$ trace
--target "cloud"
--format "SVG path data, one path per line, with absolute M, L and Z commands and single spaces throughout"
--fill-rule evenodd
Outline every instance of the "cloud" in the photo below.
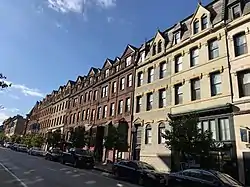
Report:
M 11 87 L 8 88 L 8 91 L 9 95 L 12 94 L 13 91 L 19 91 L 26 96 L 42 97 L 44 97 L 45 94 L 40 91 L 39 89 L 35 88 L 30 88 L 26 86 L 23 84 L 17 84 L 7 81 L 5 82 L 12 85 L 11 86 Z M 14 96 L 16 99 L 18 98 Z
M 92 6 L 90 5 L 95 5 L 104 9 L 107 9 L 116 6 L 116 0 L 47 0 L 48 7 L 58 12 L 63 13 L 71 13 L 69 12 L 82 14 L 84 15 L 88 7 Z
M 114 21 L 114 18 L 112 17 L 107 17 L 107 22 L 110 23 Z
M 3 121 L 9 118 L 10 117 L 12 117 L 17 114 L 17 112 L 21 111 L 20 110 L 16 108 L 2 108 L 4 109 L 0 109 L 0 125 L 2 125 Z
M 20 98 L 18 96 L 11 94 L 9 94 L 9 98 L 10 97 L 13 99 L 19 100 Z

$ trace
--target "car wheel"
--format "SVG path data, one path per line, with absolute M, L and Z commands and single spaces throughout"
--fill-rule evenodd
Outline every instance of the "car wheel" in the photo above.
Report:
M 144 184 L 144 180 L 142 176 L 139 176 L 138 180 L 138 184 L 141 186 L 145 185 Z
M 77 160 L 75 160 L 73 165 L 76 169 L 78 165 Z
M 45 156 L 45 160 L 48 160 L 48 156 L 46 154 Z
M 114 174 L 115 178 L 119 178 L 119 174 L 118 171 L 114 171 Z
M 65 162 L 63 158 L 61 158 L 60 161 L 61 164 L 65 164 Z

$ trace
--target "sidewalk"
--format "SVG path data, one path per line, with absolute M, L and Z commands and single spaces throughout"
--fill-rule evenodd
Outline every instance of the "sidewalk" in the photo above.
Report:
M 109 163 L 108 164 L 100 163 L 96 163 L 94 167 L 94 169 L 100 171 L 105 172 L 111 174 L 112 174 L 112 168 L 113 164 Z

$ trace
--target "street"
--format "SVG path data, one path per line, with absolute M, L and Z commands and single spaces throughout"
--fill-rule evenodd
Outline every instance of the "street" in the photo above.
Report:
M 76 169 L 70 166 L 59 164 L 61 163 L 51 162 L 44 159 L 45 158 L 31 156 L 25 153 L 16 152 L 5 148 L 0 148 L 0 187 L 84 187 L 82 186 L 91 187 L 136 187 L 138 186 L 125 182 L 116 180 L 107 174 L 93 170 Z

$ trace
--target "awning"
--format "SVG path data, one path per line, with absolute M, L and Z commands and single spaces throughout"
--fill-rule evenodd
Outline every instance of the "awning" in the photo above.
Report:
M 108 121 L 100 126 L 105 127 L 107 126 L 111 123 L 112 123 L 111 119 L 110 121 Z
M 182 113 L 170 114 L 168 115 L 170 119 L 173 118 L 182 117 L 180 116 L 185 116 L 195 113 L 199 115 L 211 112 L 216 112 L 214 113 L 219 114 L 223 111 L 224 112 L 228 111 L 226 112 L 232 112 L 232 105 L 230 103 L 226 103 L 228 104 L 214 106 L 214 107 L 207 108 L 196 110 L 191 111 Z

